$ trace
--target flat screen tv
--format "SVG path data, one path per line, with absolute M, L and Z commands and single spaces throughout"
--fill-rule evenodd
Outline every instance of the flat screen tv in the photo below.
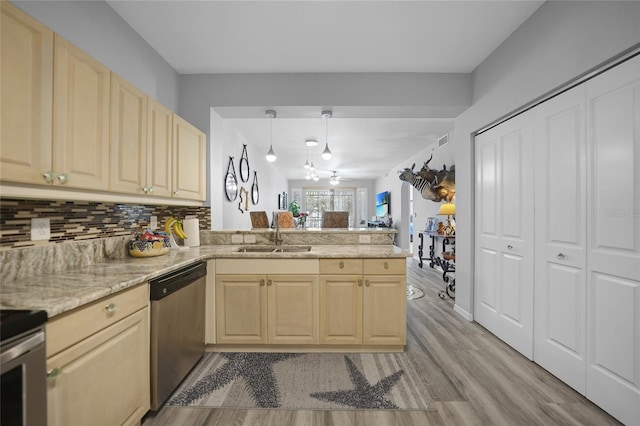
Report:
M 381 217 L 390 214 L 390 191 L 384 191 L 376 195 L 376 216 Z

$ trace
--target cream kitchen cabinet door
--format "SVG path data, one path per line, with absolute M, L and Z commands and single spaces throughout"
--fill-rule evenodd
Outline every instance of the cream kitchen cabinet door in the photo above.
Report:
M 162 197 L 171 197 L 172 189 L 173 123 L 173 112 L 158 102 L 149 97 L 147 109 L 147 152 L 146 175 L 146 193 L 150 195 Z
M 53 45 L 54 35 L 52 31 L 7 1 L 1 1 L 1 57 L 0 62 L 1 88 L 0 171 L 0 180 L 5 181 L 39 184 L 45 183 L 43 174 L 51 171 L 52 165 Z
M 206 199 L 206 135 L 181 117 L 174 113 L 173 116 L 173 159 L 172 196 L 175 198 L 198 200 L 202 201 Z
M 321 273 L 320 290 L 320 343 L 325 344 L 360 345 L 391 345 L 398 346 L 406 344 L 406 259 L 321 259 L 320 266 Z M 361 271 L 363 275 L 351 273 Z M 331 276 L 326 272 L 335 272 Z
M 267 344 L 267 294 L 266 279 L 264 275 L 217 275 L 215 292 L 216 340 L 217 344 Z
M 147 137 L 148 97 L 140 90 L 119 76 L 112 72 L 111 77 L 110 122 L 110 162 L 109 191 L 137 194 L 144 194 L 148 192 L 146 168 L 148 160 Z
M 48 425 L 138 425 L 149 408 L 150 395 L 149 376 L 149 341 L 148 308 L 144 308 L 46 360 L 49 373 L 48 386 Z
M 362 329 L 363 279 L 362 275 L 320 275 L 320 344 L 349 345 L 358 345 L 362 343 Z
M 221 344 L 318 344 L 318 275 L 218 275 L 216 279 L 216 322 L 217 330 L 216 343 Z
M 70 187 L 105 191 L 109 189 L 109 120 L 110 70 L 87 54 L 56 34 L 54 54 L 54 100 L 53 171 L 56 175 L 56 183 Z
M 268 320 L 267 327 L 269 344 L 316 344 L 320 341 L 318 337 L 319 329 L 318 311 L 319 305 L 319 280 L 317 275 L 267 275 L 267 293 L 268 303 L 267 312 Z

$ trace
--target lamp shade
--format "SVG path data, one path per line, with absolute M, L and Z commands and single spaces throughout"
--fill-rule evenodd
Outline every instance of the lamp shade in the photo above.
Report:
M 444 215 L 446 216 L 451 215 L 455 215 L 456 213 L 456 209 L 455 204 L 451 203 L 442 203 L 437 214 L 438 215 Z

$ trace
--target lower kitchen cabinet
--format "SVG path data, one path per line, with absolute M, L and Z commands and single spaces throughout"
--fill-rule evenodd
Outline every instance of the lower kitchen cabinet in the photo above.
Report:
M 318 275 L 233 275 L 217 275 L 216 280 L 216 343 L 221 344 L 318 344 Z
M 123 292 L 112 298 L 100 301 L 58 319 L 54 318 L 47 326 L 48 352 L 47 364 L 48 376 L 48 425 L 138 425 L 149 408 L 150 398 L 149 375 L 149 327 L 148 292 L 145 285 L 136 289 Z M 96 319 L 91 323 L 105 325 L 99 331 L 89 330 L 81 336 L 75 328 L 83 329 L 89 317 Z M 56 336 L 78 336 L 72 340 L 56 339 Z M 72 344 L 51 356 L 50 351 L 67 346 L 67 342 Z
M 321 270 L 320 283 L 320 343 L 336 345 L 405 345 L 406 339 L 406 259 L 383 260 L 379 259 L 364 259 L 326 260 L 322 259 L 320 265 Z M 363 275 L 353 274 L 340 274 L 341 271 L 354 272 L 362 271 Z M 335 272 L 331 276 L 326 272 Z

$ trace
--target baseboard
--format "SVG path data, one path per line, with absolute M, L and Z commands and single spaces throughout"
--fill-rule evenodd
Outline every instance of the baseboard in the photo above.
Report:
M 461 315 L 464 318 L 468 321 L 473 321 L 473 315 L 456 304 L 454 304 L 454 311 Z

